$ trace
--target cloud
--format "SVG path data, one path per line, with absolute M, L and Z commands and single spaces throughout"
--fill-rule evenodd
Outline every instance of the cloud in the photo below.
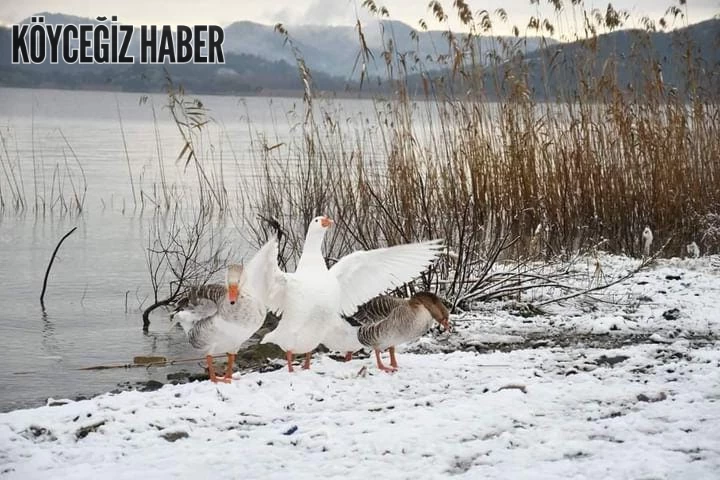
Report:
M 327 24 L 342 23 L 347 24 L 349 19 L 351 19 L 354 12 L 353 5 L 354 2 L 346 0 L 314 0 L 311 4 L 294 23 L 301 24 Z
M 121 21 L 134 24 L 191 24 L 214 23 L 225 25 L 238 20 L 247 20 L 269 24 L 280 22 L 288 24 L 353 25 L 358 14 L 361 20 L 368 20 L 374 17 L 361 6 L 363 0 L 312 0 L 308 1 L 286 0 L 216 0 L 212 2 L 199 2 L 195 0 L 175 0 L 169 9 L 167 0 L 131 0 L 98 2 L 94 0 L 24 0 L 20 1 L 0 1 L 0 22 L 11 24 L 38 12 L 49 11 L 88 17 L 114 14 L 119 16 Z M 473 12 L 484 9 L 494 12 L 499 8 L 505 8 L 509 18 L 507 26 L 496 23 L 496 28 L 509 28 L 513 25 L 526 25 L 530 15 L 539 12 L 551 20 L 555 18 L 552 7 L 544 0 L 537 5 L 531 5 L 529 0 L 467 0 Z M 431 28 L 448 28 L 435 22 L 427 8 L 430 0 L 375 0 L 378 6 L 386 6 L 393 18 L 417 28 L 419 18 L 427 20 Z M 662 16 L 671 0 L 659 3 L 654 0 L 585 0 L 584 4 L 587 9 L 598 8 L 604 11 L 610 1 L 616 9 L 627 9 L 636 18 L 647 16 L 656 20 Z M 709 18 L 720 12 L 720 0 L 690 0 L 688 4 L 688 21 L 695 22 Z M 455 29 L 461 28 L 452 6 L 453 0 L 441 0 L 450 18 L 450 26 Z M 566 6 L 563 23 L 581 22 L 581 18 L 571 12 L 570 0 L 563 0 Z

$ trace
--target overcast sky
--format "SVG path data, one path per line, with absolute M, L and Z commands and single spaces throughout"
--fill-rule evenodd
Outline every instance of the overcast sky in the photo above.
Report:
M 216 0 L 210 1 L 188 0 L 124 0 L 110 1 L 84 0 L 0 0 L 0 23 L 9 25 L 40 11 L 57 12 L 89 17 L 118 15 L 120 22 L 138 25 L 149 24 L 218 24 L 224 26 L 237 20 L 248 20 L 268 24 L 281 23 L 291 24 L 351 25 L 355 23 L 356 13 L 360 12 L 361 18 L 368 18 L 361 5 L 363 0 Z M 419 19 L 425 18 L 431 28 L 438 27 L 427 8 L 430 0 L 376 0 L 376 4 L 386 6 L 393 18 L 417 28 Z M 512 24 L 525 25 L 530 16 L 537 13 L 538 5 L 530 5 L 530 0 L 468 0 L 472 10 L 505 8 L 509 16 L 507 31 Z M 656 20 L 660 18 L 669 5 L 678 4 L 678 0 L 615 0 L 611 2 L 616 9 L 627 9 L 637 18 L 647 15 Z M 709 18 L 720 13 L 720 0 L 688 0 L 688 21 L 693 23 Z M 585 8 L 607 8 L 608 1 L 585 0 Z M 542 13 L 554 18 L 546 0 L 540 0 Z M 567 11 L 563 17 L 568 29 L 572 27 L 573 19 L 571 12 Z M 452 0 L 442 0 L 443 4 L 449 12 L 452 6 Z M 452 16 L 451 23 L 454 29 L 460 29 L 459 22 Z M 571 4 L 570 0 L 564 0 L 564 4 Z M 497 28 L 496 33 L 506 33 Z

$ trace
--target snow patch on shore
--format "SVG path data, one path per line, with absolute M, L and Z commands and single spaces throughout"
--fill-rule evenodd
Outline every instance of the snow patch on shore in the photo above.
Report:
M 344 363 L 318 356 L 311 371 L 236 374 L 233 384 L 192 383 L 166 386 L 154 392 L 125 392 L 76 402 L 55 401 L 49 406 L 0 414 L 0 477 L 9 479 L 168 478 L 366 478 L 375 474 L 385 479 L 446 477 L 503 479 L 596 478 L 715 478 L 720 470 L 720 332 L 720 271 L 710 258 L 664 261 L 603 293 L 597 300 L 574 299 L 546 309 L 552 313 L 523 317 L 501 302 L 477 306 L 479 310 L 454 318 L 455 332 L 430 335 L 402 349 L 397 358 L 401 369 L 393 376 L 377 371 L 371 358 Z M 603 255 L 604 274 L 613 277 L 632 267 L 634 260 Z M 601 347 L 592 344 L 592 339 L 636 338 L 633 344 Z M 566 346 L 555 342 L 575 336 L 579 339 Z

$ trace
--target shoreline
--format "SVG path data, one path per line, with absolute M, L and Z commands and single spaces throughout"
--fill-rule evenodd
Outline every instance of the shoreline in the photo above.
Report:
M 720 345 L 720 334 L 714 334 L 689 336 L 685 335 L 673 338 L 664 338 L 651 333 L 639 334 L 618 334 L 606 333 L 570 335 L 555 333 L 547 335 L 535 334 L 524 337 L 508 333 L 504 342 L 501 337 L 496 341 L 460 343 L 460 347 L 454 346 L 450 347 L 439 344 L 434 348 L 418 347 L 409 349 L 405 352 L 419 355 L 448 354 L 455 352 L 477 353 L 480 357 L 496 353 L 509 353 L 517 351 L 563 348 L 586 348 L 590 350 L 608 351 L 637 346 L 670 345 L 678 341 L 687 342 L 690 348 L 701 348 L 713 345 Z M 209 377 L 205 370 L 201 368 L 195 371 L 181 370 L 166 374 L 165 382 L 153 379 L 119 382 L 116 388 L 94 393 L 79 393 L 69 398 L 60 398 L 48 397 L 45 402 L 36 402 L 15 408 L 0 411 L 0 415 L 17 411 L 65 405 L 69 403 L 90 400 L 106 395 L 113 396 L 126 392 L 135 392 L 144 393 L 156 391 L 166 386 L 174 386 L 208 381 Z M 243 377 L 252 373 L 263 374 L 285 369 L 285 365 L 281 360 L 275 361 L 268 359 L 264 363 L 249 365 L 238 365 L 233 375 Z M 345 363 L 342 355 L 332 354 L 316 354 L 314 358 L 327 357 L 341 364 Z M 359 360 L 366 360 L 372 356 L 366 352 L 362 351 L 354 356 L 352 362 L 360 365 Z M 242 380 L 236 377 L 235 382 Z
M 473 305 L 473 310 L 452 316 L 453 332 L 447 336 L 436 330 L 403 350 L 415 354 L 467 352 L 483 355 L 560 348 L 589 348 L 601 350 L 621 349 L 644 345 L 668 345 L 682 341 L 695 348 L 720 341 L 720 322 L 711 299 L 720 295 L 720 256 L 693 259 L 659 259 L 651 266 L 605 292 L 603 298 L 578 298 L 560 305 L 549 305 L 538 311 L 531 303 L 506 300 Z M 158 374 L 148 379 L 121 380 L 112 388 L 89 393 L 82 391 L 63 399 L 75 401 L 93 399 L 106 394 L 115 395 L 127 391 L 154 391 L 166 385 L 178 385 L 201 381 L 208 377 L 200 361 L 195 365 L 153 366 Z M 259 338 L 274 325 L 269 316 L 266 324 L 237 355 L 236 375 L 270 372 L 282 369 L 283 352 L 274 346 L 258 344 Z M 628 257 L 604 254 L 600 258 L 608 275 L 620 275 L 638 261 Z M 49 394 L 49 399 L 3 410 L 0 414 L 42 407 L 59 399 Z M 354 357 L 352 364 L 367 359 L 369 355 L 364 351 Z M 342 359 L 336 355 L 321 353 L 314 356 Z M 537 293 L 537 302 L 553 292 Z M 584 268 L 580 261 L 577 268 Z

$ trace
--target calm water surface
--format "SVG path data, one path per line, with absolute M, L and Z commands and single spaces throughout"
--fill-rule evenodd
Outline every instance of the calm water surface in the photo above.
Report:
M 20 216 L 7 207 L 0 220 L 0 411 L 44 404 L 48 397 L 61 398 L 111 391 L 120 382 L 154 379 L 165 381 L 169 368 L 80 371 L 85 366 L 130 363 L 134 355 L 161 355 L 171 358 L 197 357 L 180 330 L 168 330 L 168 321 L 161 315 L 154 318 L 149 334 L 141 332 L 140 304 L 147 305 L 150 285 L 145 259 L 151 215 L 134 208 L 130 174 L 137 192 L 159 181 L 158 166 L 161 162 L 168 180 L 191 190 L 197 185 L 175 160 L 182 144 L 166 109 L 164 95 L 153 95 L 143 102 L 138 94 L 0 88 L 0 128 L 1 140 L 0 189 L 9 198 L 8 171 L 17 178 L 30 208 Z M 229 165 L 227 185 L 239 184 L 232 175 L 251 175 L 250 162 L 252 149 L 249 120 L 253 130 L 275 141 L 287 141 L 294 133 L 296 99 L 247 98 L 202 96 L 215 122 L 207 128 L 205 140 L 198 145 L 205 157 Z M 76 189 L 83 174 L 87 185 L 85 209 L 81 217 L 56 214 L 36 215 L 32 210 L 34 200 L 49 203 L 60 184 L 66 193 Z M 41 311 L 39 299 L 45 267 L 59 238 L 75 225 L 79 229 L 65 241 L 53 267 L 46 296 L 47 313 Z M 347 117 L 373 109 L 370 101 L 342 101 Z M 239 251 L 247 252 L 243 232 L 230 230 Z M 175 368 L 201 369 L 192 364 Z

